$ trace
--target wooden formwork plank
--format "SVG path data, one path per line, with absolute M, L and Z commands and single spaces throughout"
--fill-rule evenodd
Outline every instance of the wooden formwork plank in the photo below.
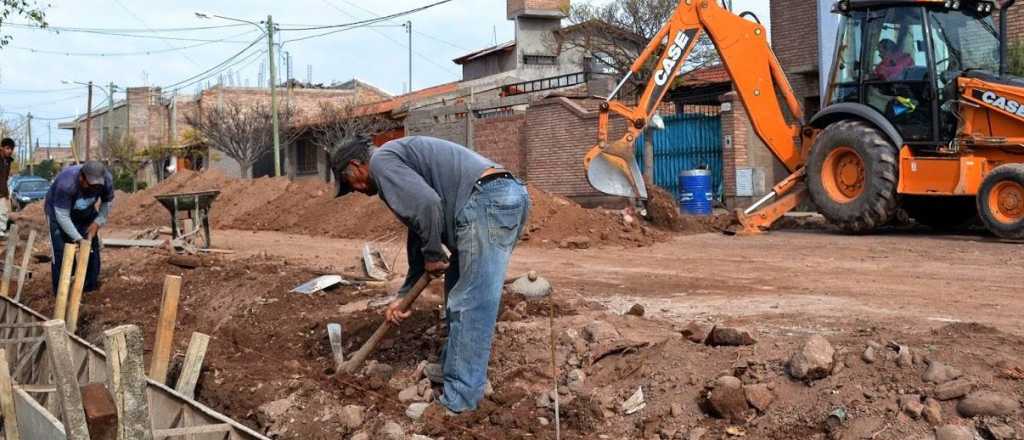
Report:
M 75 254 L 77 253 L 77 246 L 69 243 L 64 246 L 63 258 L 62 259 L 58 286 L 58 290 L 55 305 L 53 319 L 57 319 L 62 320 L 66 318 L 68 297 L 69 297 L 71 277 L 74 265 Z
M 74 372 L 69 340 L 65 331 L 65 322 L 58 320 L 46 321 L 44 327 L 46 338 L 47 351 L 51 361 L 52 371 L 57 389 L 57 395 L 62 411 L 62 418 L 68 440 L 89 440 L 89 434 L 82 402 L 82 398 L 78 380 Z
M 68 331 L 74 335 L 77 331 L 77 326 L 82 297 L 87 276 L 89 262 L 91 251 L 91 240 L 87 239 L 80 242 L 76 263 L 74 281 L 68 301 L 68 306 L 66 319 Z
M 217 424 L 213 425 L 196 426 L 190 427 L 174 428 L 155 430 L 153 434 L 153 439 L 160 439 L 172 437 L 176 437 L 199 434 L 224 433 L 230 432 L 232 429 L 231 425 L 227 424 Z
M 21 296 L 26 280 L 27 275 L 29 271 L 28 269 L 32 255 L 36 237 L 36 233 L 35 229 L 30 229 L 29 235 L 24 249 L 18 279 L 16 293 L 14 297 L 15 301 L 20 301 Z
M 146 381 L 143 357 L 143 339 L 139 327 L 132 325 L 125 325 L 104 332 L 107 361 L 109 388 L 113 394 L 118 413 L 118 440 L 149 440 L 153 438 L 148 399 L 146 392 Z
M 19 239 L 18 228 L 18 224 L 13 224 L 7 232 L 7 238 L 3 272 L 0 281 L 0 296 L 6 297 L 10 297 L 10 282 L 14 269 L 15 252 L 18 246 Z
M 5 440 L 21 440 L 16 411 L 13 385 L 10 368 L 6 354 L 6 350 L 0 348 L 0 413 L 3 416 Z
M 177 392 L 189 398 L 193 398 L 195 389 L 200 375 L 203 362 L 209 341 L 209 336 L 198 332 L 194 332 L 189 343 L 182 369 L 175 388 Z
M 179 276 L 167 275 L 165 279 L 161 308 L 149 371 L 149 377 L 156 382 L 166 383 L 167 373 L 171 354 L 182 280 Z
M 15 388 L 15 403 L 20 433 L 23 438 L 28 439 L 66 439 L 64 425 L 25 391 Z

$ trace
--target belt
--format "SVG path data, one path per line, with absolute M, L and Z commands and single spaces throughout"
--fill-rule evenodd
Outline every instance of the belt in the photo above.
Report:
M 514 176 L 511 172 L 505 171 L 490 174 L 482 177 L 477 180 L 477 185 L 482 185 L 494 180 L 502 178 L 514 179 Z

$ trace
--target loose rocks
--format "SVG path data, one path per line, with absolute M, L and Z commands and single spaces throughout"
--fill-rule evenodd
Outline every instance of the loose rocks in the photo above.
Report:
M 406 409 L 406 415 L 413 420 L 419 420 L 430 404 L 421 402 L 413 403 Z
M 973 431 L 969 428 L 955 425 L 947 425 L 936 428 L 935 433 L 936 440 L 974 440 L 975 438 Z
M 757 384 L 753 385 L 747 385 L 743 387 L 747 402 L 761 413 L 765 413 L 768 409 L 775 399 L 775 396 L 767 384 Z
M 632 306 L 626 313 L 626 315 L 641 317 L 645 315 L 645 307 L 638 303 Z
M 382 428 L 382 433 L 386 439 L 391 440 L 405 440 L 405 433 L 403 428 L 398 424 L 392 421 L 388 421 Z
M 710 332 L 710 327 L 694 321 L 690 321 L 681 331 L 682 335 L 688 340 L 695 343 L 704 343 Z
M 957 407 L 958 412 L 964 417 L 989 416 L 1005 416 L 1015 414 L 1020 408 L 1020 402 L 1016 399 L 1008 395 L 1002 393 L 989 391 L 975 391 L 960 401 Z
M 741 382 L 738 378 L 731 376 L 723 376 L 717 379 L 707 398 L 710 407 L 716 416 L 736 422 L 744 421 L 749 409 L 746 396 Z
M 871 346 L 868 346 L 863 353 L 861 357 L 865 363 L 872 364 L 876 362 L 877 358 L 877 354 L 875 348 Z
M 731 328 L 717 326 L 711 330 L 705 344 L 712 346 L 745 346 L 757 343 L 750 331 L 742 328 Z
M 920 418 L 924 410 L 924 406 L 921 402 L 921 399 L 919 395 L 905 395 L 900 397 L 900 406 L 902 411 L 907 415 L 914 419 Z
M 800 350 L 793 355 L 789 362 L 789 372 L 793 378 L 801 380 L 812 380 L 821 379 L 828 376 L 832 372 L 835 351 L 827 340 L 819 335 L 814 335 L 808 339 Z
M 617 339 L 621 336 L 613 325 L 605 321 L 594 321 L 585 326 L 582 333 L 584 338 L 589 342 L 595 343 L 598 342 L 604 342 Z
M 591 247 L 591 242 L 589 238 L 582 236 L 573 236 L 563 240 L 559 243 L 559 247 L 565 249 L 587 249 Z
M 348 405 L 342 408 L 341 416 L 341 420 L 344 425 L 350 429 L 355 430 L 362 426 L 364 422 L 365 407 L 357 405 Z
M 931 362 L 928 368 L 923 375 L 921 379 L 928 383 L 942 384 L 958 378 L 962 376 L 962 372 L 957 368 L 938 362 Z
M 418 385 L 411 385 L 400 392 L 398 396 L 399 401 L 404 403 L 414 401 L 420 400 L 421 393 Z
M 975 387 L 976 385 L 973 380 L 965 378 L 962 378 L 944 383 L 935 387 L 933 394 L 935 398 L 941 401 L 956 399 L 964 396 L 971 392 Z
M 940 403 L 936 400 L 931 398 L 927 398 L 924 404 L 923 415 L 925 420 L 932 425 L 938 425 L 942 423 L 942 413 Z

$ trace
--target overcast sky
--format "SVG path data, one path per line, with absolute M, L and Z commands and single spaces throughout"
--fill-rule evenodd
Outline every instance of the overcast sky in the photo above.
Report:
M 34 113 L 33 135 L 44 145 L 50 142 L 47 123 L 51 123 L 53 144 L 67 145 L 71 132 L 57 129 L 57 121 L 47 121 L 42 118 L 58 118 L 85 112 L 86 87 L 60 83 L 64 80 L 128 86 L 152 85 L 166 88 L 212 68 L 245 48 L 261 33 L 252 25 L 195 31 L 166 33 L 135 32 L 156 29 L 227 25 L 233 22 L 196 18 L 196 11 L 259 22 L 272 13 L 274 21 L 287 28 L 348 23 L 419 7 L 436 0 L 169 0 L 52 0 L 46 16 L 51 26 L 85 28 L 120 29 L 126 36 L 20 29 L 5 26 L 2 31 L 15 37 L 8 47 L 0 51 L 0 110 L 4 119 L 20 121 L 25 112 Z M 456 0 L 384 25 L 345 31 L 300 41 L 288 40 L 321 34 L 329 30 L 285 31 L 276 36 L 276 41 L 285 41 L 284 50 L 292 55 L 293 77 L 305 82 L 310 68 L 314 82 L 327 83 L 357 78 L 397 95 L 405 91 L 408 75 L 407 33 L 399 24 L 407 18 L 413 22 L 413 88 L 417 89 L 461 79 L 460 68 L 450 60 L 470 51 L 513 39 L 513 24 L 506 20 L 505 0 Z M 266 49 L 265 40 L 233 61 L 241 61 L 231 70 L 237 85 L 256 85 L 265 56 L 257 52 Z M 766 0 L 733 0 L 736 11 L 752 10 L 768 25 L 768 5 Z M 96 89 L 93 99 L 97 107 L 106 101 L 105 93 Z M 197 85 L 186 85 L 180 93 L 193 94 Z M 180 40 L 143 38 L 139 37 L 163 36 Z M 217 43 L 188 40 L 228 40 Z M 150 51 L 161 53 L 125 55 Z

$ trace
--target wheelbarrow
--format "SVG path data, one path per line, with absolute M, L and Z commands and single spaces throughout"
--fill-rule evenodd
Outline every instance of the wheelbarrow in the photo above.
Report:
M 209 210 L 213 202 L 219 195 L 221 191 L 208 191 L 206 192 L 167 194 L 154 197 L 171 213 L 171 234 L 174 241 L 191 245 L 199 249 L 207 249 L 212 248 L 209 217 Z

